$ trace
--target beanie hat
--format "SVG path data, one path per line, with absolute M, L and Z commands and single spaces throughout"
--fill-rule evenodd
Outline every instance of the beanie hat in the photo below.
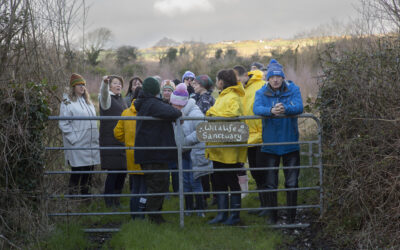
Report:
M 160 93 L 160 86 L 158 82 L 155 78 L 151 77 L 148 77 L 143 81 L 142 88 L 145 93 L 148 93 L 155 96 L 156 95 Z
M 187 103 L 189 98 L 189 94 L 185 83 L 181 83 L 179 84 L 178 84 L 175 90 L 171 95 L 170 99 L 170 103 L 173 104 L 180 106 L 185 106 Z
M 278 61 L 274 59 L 271 59 L 268 66 L 267 70 L 267 74 L 266 78 L 268 81 L 270 77 L 275 76 L 282 76 L 280 77 L 285 78 L 282 65 L 278 63 Z
M 74 73 L 71 75 L 70 82 L 70 86 L 73 87 L 76 85 L 81 84 L 86 85 L 86 82 L 84 78 L 80 75 L 76 73 Z
M 186 71 L 182 77 L 182 82 L 184 82 L 184 79 L 188 77 L 196 78 L 194 77 L 196 77 L 194 73 L 190 71 Z
M 175 85 L 173 81 L 169 80 L 164 80 L 161 84 L 161 91 L 163 91 L 165 89 L 170 89 L 172 91 L 176 90 L 175 89 Z
M 207 75 L 200 75 L 195 78 L 196 83 L 197 82 L 206 89 L 209 90 L 214 84 L 210 77 Z

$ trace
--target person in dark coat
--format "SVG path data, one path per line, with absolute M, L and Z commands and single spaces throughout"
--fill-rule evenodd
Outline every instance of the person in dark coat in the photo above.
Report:
M 143 92 L 139 94 L 138 100 L 134 101 L 134 105 L 137 111 L 137 116 L 151 116 L 165 120 L 138 120 L 136 124 L 136 132 L 135 147 L 172 147 L 176 146 L 172 122 L 182 115 L 181 111 L 164 102 L 158 97 L 160 92 L 160 86 L 157 80 L 152 77 L 147 77 L 143 83 Z M 168 162 L 177 162 L 177 149 L 167 150 L 135 149 L 135 164 L 141 164 L 142 170 L 168 170 Z M 168 173 L 145 173 L 145 181 L 148 193 L 164 193 L 168 192 Z M 164 199 L 163 195 L 158 196 L 148 196 L 147 203 L 146 211 L 161 211 Z M 148 214 L 150 220 L 158 224 L 165 222 L 161 214 Z
M 126 104 L 121 95 L 121 91 L 123 87 L 123 79 L 118 76 L 104 76 L 101 84 L 99 98 L 100 116 L 120 116 L 123 111 L 127 108 Z M 121 149 L 121 150 L 100 150 L 101 166 L 103 170 L 127 170 L 125 150 Z M 100 120 L 100 135 L 99 139 L 101 147 L 124 147 L 124 144 L 115 139 L 113 130 L 119 120 Z M 120 194 L 122 191 L 126 175 L 125 173 L 110 174 L 107 175 L 104 190 L 104 194 Z M 105 201 L 106 207 L 120 207 L 120 201 L 119 197 L 105 197 Z

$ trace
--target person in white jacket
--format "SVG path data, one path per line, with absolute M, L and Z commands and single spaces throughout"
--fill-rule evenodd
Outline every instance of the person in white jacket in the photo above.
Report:
M 96 120 L 59 120 L 59 127 L 62 131 L 64 147 L 73 147 L 88 148 L 99 147 L 99 132 L 97 126 Z M 96 116 L 95 108 L 90 99 L 89 93 L 85 87 L 86 83 L 85 79 L 78 74 L 75 73 L 71 75 L 70 82 L 70 90 L 69 94 L 64 94 L 60 109 L 60 116 Z M 95 165 L 100 164 L 100 159 L 99 150 L 83 150 L 64 150 L 65 154 L 65 164 L 71 166 L 73 171 L 92 171 Z M 90 174 L 71 174 L 69 182 L 69 193 L 72 194 L 76 193 L 85 194 L 89 194 L 89 191 L 91 176 Z
M 187 169 L 200 170 L 195 172 L 184 172 L 183 177 L 184 192 L 203 192 L 200 176 L 211 174 L 212 172 L 212 162 L 205 157 L 205 149 L 194 148 L 194 149 L 183 151 L 182 156 L 183 169 Z M 180 110 L 185 117 L 204 117 L 204 115 L 200 109 L 196 104 L 194 99 L 190 98 L 185 84 L 182 83 L 177 86 L 175 91 L 172 94 L 170 98 L 170 102 L 172 106 Z M 182 130 L 178 131 L 175 125 L 175 140 L 177 141 L 181 138 L 181 142 L 183 146 L 205 146 L 205 142 L 201 142 L 197 139 L 196 130 L 197 125 L 202 121 L 200 120 L 185 120 L 182 125 Z M 195 195 L 196 210 L 203 210 L 205 206 L 202 194 Z M 185 200 L 186 210 L 193 210 L 193 195 L 185 195 Z M 204 212 L 197 212 L 198 216 L 205 217 Z M 190 212 L 185 214 L 190 215 Z

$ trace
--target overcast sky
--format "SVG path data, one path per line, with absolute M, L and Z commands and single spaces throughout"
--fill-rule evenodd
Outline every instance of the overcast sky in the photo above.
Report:
M 112 44 L 114 47 L 122 45 L 130 45 L 142 48 L 150 47 L 162 38 L 167 37 L 180 42 L 192 40 L 206 42 L 216 42 L 226 40 L 252 40 L 278 38 L 290 38 L 298 33 L 313 29 L 322 24 L 330 23 L 333 19 L 344 22 L 357 16 L 355 6 L 359 5 L 359 0 L 111 0 L 91 0 L 86 29 L 90 31 L 100 27 L 110 28 L 114 36 Z

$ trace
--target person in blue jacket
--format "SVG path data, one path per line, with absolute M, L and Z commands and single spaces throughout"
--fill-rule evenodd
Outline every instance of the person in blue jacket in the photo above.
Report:
M 260 89 L 256 93 L 253 109 L 255 115 L 271 117 L 297 115 L 303 113 L 303 105 L 299 87 L 293 82 L 285 79 L 283 68 L 275 59 L 271 59 L 269 64 L 266 78 L 268 82 Z M 298 188 L 298 183 L 299 169 L 288 169 L 284 167 L 300 166 L 300 149 L 299 144 L 286 144 L 288 145 L 262 146 L 260 155 L 257 160 L 261 167 L 279 167 L 282 157 L 286 188 Z M 262 120 L 262 135 L 263 143 L 290 142 L 297 142 L 299 138 L 298 123 L 296 116 L 286 118 L 270 118 Z M 278 185 L 278 170 L 268 170 L 265 175 L 264 190 L 277 189 Z M 277 207 L 277 192 L 264 192 L 265 207 Z M 287 206 L 297 206 L 297 191 L 287 191 Z M 277 221 L 277 210 L 265 210 L 263 214 L 269 216 L 268 222 L 274 225 Z M 296 208 L 287 209 L 288 215 L 288 223 L 294 223 L 296 215 Z

